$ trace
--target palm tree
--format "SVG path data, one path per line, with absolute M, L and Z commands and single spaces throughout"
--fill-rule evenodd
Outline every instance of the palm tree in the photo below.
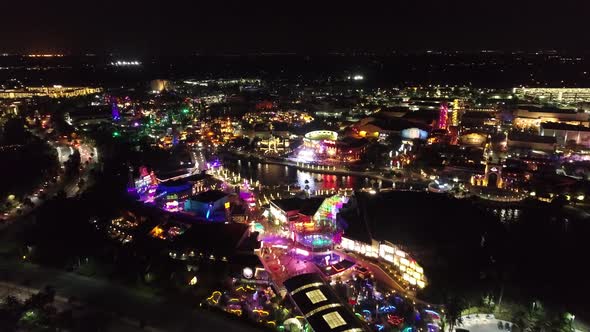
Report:
M 464 309 L 465 309 L 466 305 L 464 299 L 457 296 L 452 296 L 447 299 L 445 306 L 445 320 L 449 327 L 449 331 L 453 331 L 456 325 L 462 323 L 461 314 Z

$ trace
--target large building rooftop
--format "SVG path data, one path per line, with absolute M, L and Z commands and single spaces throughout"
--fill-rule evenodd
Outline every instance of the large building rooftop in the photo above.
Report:
M 333 290 L 318 274 L 312 273 L 298 275 L 287 280 L 283 283 L 287 289 L 288 293 L 311 326 L 315 332 L 358 332 L 367 331 L 367 329 L 356 317 L 353 313 L 346 305 L 342 303 Z
M 323 202 L 325 198 L 323 197 L 312 197 L 305 199 L 294 197 L 295 198 L 290 198 L 275 200 L 272 201 L 273 204 L 280 209 L 286 212 L 293 211 L 297 211 L 302 214 L 307 215 L 313 215 L 318 209 Z
M 227 196 L 228 194 L 218 190 L 210 190 L 208 191 L 202 192 L 193 197 L 192 199 L 200 202 L 207 203 L 212 203 L 217 201 Z
M 541 128 L 543 129 L 556 130 L 560 130 L 577 131 L 590 132 L 590 128 L 585 126 L 579 125 L 573 125 L 564 123 L 550 122 L 545 122 L 541 124 Z
M 511 141 L 534 143 L 555 144 L 556 142 L 556 138 L 551 136 L 543 136 L 525 133 L 517 132 L 512 132 L 508 134 L 508 140 Z

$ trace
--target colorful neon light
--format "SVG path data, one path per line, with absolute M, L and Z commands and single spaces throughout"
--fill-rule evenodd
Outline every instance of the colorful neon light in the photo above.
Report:
M 165 210 L 171 212 L 178 212 L 179 210 L 179 205 L 178 201 L 174 200 L 176 201 L 166 202 L 165 206 Z
M 435 311 L 431 310 L 425 310 L 423 311 L 433 316 L 435 316 L 435 318 L 440 320 L 440 314 Z
M 210 204 L 206 214 L 206 219 L 208 220 L 210 216 L 212 208 L 212 205 Z
M 264 317 L 269 316 L 270 313 L 267 311 L 265 311 L 261 309 L 256 309 L 251 311 L 254 313 L 257 313 L 259 316 Z
M 211 296 L 207 298 L 207 300 L 214 303 L 214 304 L 218 304 L 220 298 L 222 294 L 220 291 L 214 291 Z
M 392 325 L 397 326 L 401 325 L 404 322 L 404 318 L 394 315 L 388 314 L 387 317 L 387 322 Z
M 238 316 L 241 316 L 242 314 L 242 310 L 240 309 L 228 309 L 228 312 L 234 314 Z
M 252 291 L 256 289 L 255 288 L 249 285 L 245 286 L 244 288 L 244 286 L 240 286 L 234 290 L 238 291 L 236 292 L 244 291 L 244 292 L 248 291 Z
M 383 306 L 378 309 L 378 312 L 381 313 L 390 313 L 395 311 L 396 310 L 397 310 L 395 306 L 389 305 L 385 306 Z

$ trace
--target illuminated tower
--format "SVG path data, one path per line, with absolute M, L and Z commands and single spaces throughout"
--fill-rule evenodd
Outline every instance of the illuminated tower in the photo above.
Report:
M 120 120 L 120 114 L 116 99 L 114 96 L 112 99 L 111 97 L 112 109 L 112 116 L 113 120 L 117 121 Z
M 442 103 L 440 108 L 439 115 L 438 128 L 441 129 L 445 129 L 447 128 L 448 116 L 448 107 L 446 103 Z

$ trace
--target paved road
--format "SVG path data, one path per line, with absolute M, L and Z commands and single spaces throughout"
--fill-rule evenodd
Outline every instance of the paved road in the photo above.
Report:
M 54 196 L 63 189 L 67 197 L 73 197 L 79 194 L 92 185 L 93 181 L 91 174 L 92 169 L 96 168 L 98 164 L 97 150 L 93 147 L 85 144 L 82 144 L 77 148 L 81 156 L 81 164 L 82 170 L 72 178 L 67 179 L 62 175 L 60 175 L 57 182 L 48 185 L 43 191 L 46 197 L 45 201 L 34 195 L 29 196 L 34 206 L 22 205 L 21 209 L 21 213 L 18 213 L 16 208 L 11 211 L 4 217 L 4 221 L 0 226 L 1 229 L 13 221 L 30 213 L 45 202 Z M 70 146 L 65 146 L 57 142 L 46 140 L 45 133 L 39 133 L 36 129 L 30 132 L 45 141 L 58 152 L 58 157 L 61 168 L 73 150 L 75 149 Z M 81 188 L 79 185 L 79 180 L 84 180 L 84 184 Z
M 406 294 L 406 290 L 395 280 L 391 276 L 385 272 L 377 265 L 355 254 L 351 253 L 347 253 L 341 250 L 334 250 L 335 254 L 336 253 L 347 260 L 359 263 L 369 269 L 369 270 L 375 277 L 378 282 L 385 286 L 389 289 L 401 292 L 402 294 Z
M 198 305 L 197 300 L 175 299 L 142 292 L 122 286 L 106 280 L 84 277 L 76 274 L 43 268 L 30 264 L 25 264 L 13 262 L 0 262 L 0 280 L 7 282 L 20 284 L 25 280 L 30 281 L 30 287 L 41 288 L 48 284 L 55 287 L 57 294 L 68 298 L 74 296 L 83 302 L 107 312 L 129 317 L 137 322 L 142 318 L 149 325 L 164 331 L 247 331 L 257 331 L 257 329 L 226 318 L 222 315 L 196 310 Z

